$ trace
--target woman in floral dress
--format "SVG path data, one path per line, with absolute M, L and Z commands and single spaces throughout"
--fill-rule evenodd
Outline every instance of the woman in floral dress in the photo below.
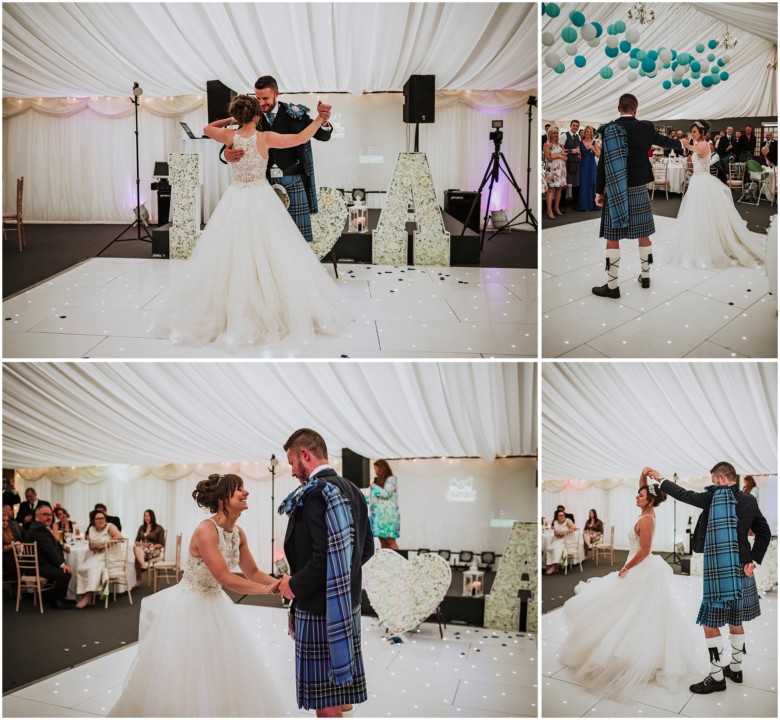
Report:
M 380 459 L 373 464 L 376 475 L 370 489 L 370 521 L 373 535 L 380 540 L 381 547 L 395 550 L 399 549 L 396 539 L 400 536 L 400 514 L 397 497 L 397 480 L 386 460 Z
M 545 180 L 547 188 L 546 196 L 547 218 L 554 221 L 556 215 L 564 215 L 560 208 L 561 190 L 567 186 L 566 160 L 567 154 L 559 143 L 559 129 L 555 126 L 549 126 L 547 133 L 547 141 L 543 147 L 545 166 Z

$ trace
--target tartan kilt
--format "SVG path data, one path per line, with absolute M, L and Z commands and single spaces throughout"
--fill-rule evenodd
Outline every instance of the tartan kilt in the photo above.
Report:
M 309 204 L 306 190 L 300 175 L 292 175 L 279 178 L 270 178 L 270 184 L 280 184 L 284 186 L 290 198 L 290 204 L 287 210 L 293 220 L 299 229 L 302 235 L 307 242 L 313 242 Z
M 296 683 L 298 707 L 307 710 L 361 703 L 367 701 L 367 689 L 361 647 L 361 614 L 359 606 L 353 613 L 353 647 L 355 662 L 355 670 L 352 681 L 348 684 L 337 685 L 328 679 L 331 664 L 327 637 L 326 616 L 295 609 Z
M 601 217 L 600 237 L 609 240 L 632 239 L 648 236 L 656 232 L 649 194 L 645 185 L 628 188 L 629 224 L 626 228 L 613 228 L 609 208 L 609 195 L 605 199 Z
M 715 608 L 706 606 L 702 602 L 697 619 L 697 624 L 713 627 L 721 627 L 727 624 L 738 626 L 757 617 L 761 614 L 758 593 L 754 577 L 742 576 L 742 597 L 738 599 L 727 601 L 724 607 Z

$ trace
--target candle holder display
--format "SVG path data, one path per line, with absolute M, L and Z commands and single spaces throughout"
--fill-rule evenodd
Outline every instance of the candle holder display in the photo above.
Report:
M 349 227 L 351 232 L 368 232 L 368 208 L 357 201 L 349 209 Z
M 484 594 L 484 572 L 471 567 L 470 569 L 463 572 L 463 596 L 476 597 L 482 597 Z

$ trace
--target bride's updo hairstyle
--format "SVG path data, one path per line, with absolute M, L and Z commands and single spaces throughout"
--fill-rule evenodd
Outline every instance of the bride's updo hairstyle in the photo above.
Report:
M 210 512 L 215 513 L 219 511 L 219 501 L 222 500 L 222 512 L 227 515 L 226 503 L 236 490 L 243 488 L 244 482 L 240 476 L 233 474 L 210 474 L 208 479 L 198 482 L 196 489 L 192 492 L 192 496 L 200 507 L 208 508 Z
M 696 126 L 701 135 L 705 140 L 709 140 L 710 123 L 705 120 L 698 120 L 691 125 L 691 130 Z
M 659 484 L 655 483 L 651 485 L 643 485 L 639 488 L 640 492 L 645 489 L 646 495 L 651 502 L 653 507 L 656 507 L 667 499 L 667 494 L 662 491 Z
M 256 98 L 250 95 L 237 95 L 232 101 L 228 109 L 230 116 L 243 125 L 250 123 L 261 114 L 260 106 Z

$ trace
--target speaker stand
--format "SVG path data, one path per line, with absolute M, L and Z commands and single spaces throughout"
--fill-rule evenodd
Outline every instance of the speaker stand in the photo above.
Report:
M 415 153 L 419 152 L 419 123 L 416 123 L 415 126 L 414 149 Z

